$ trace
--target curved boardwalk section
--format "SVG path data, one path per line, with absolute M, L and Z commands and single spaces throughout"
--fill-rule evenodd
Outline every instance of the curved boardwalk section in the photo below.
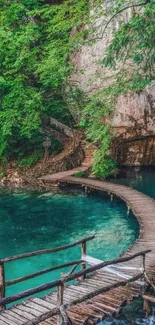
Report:
M 116 195 L 126 202 L 127 206 L 131 209 L 138 220 L 140 225 L 140 235 L 138 239 L 134 244 L 125 254 L 126 255 L 133 254 L 144 249 L 150 249 L 151 251 L 146 257 L 146 264 L 149 268 L 149 266 L 155 266 L 155 200 L 138 191 L 126 186 L 116 184 L 108 182 L 101 181 L 90 179 L 71 177 L 67 177 L 60 180 L 61 183 L 68 183 L 77 184 L 98 190 L 107 192 L 110 194 Z

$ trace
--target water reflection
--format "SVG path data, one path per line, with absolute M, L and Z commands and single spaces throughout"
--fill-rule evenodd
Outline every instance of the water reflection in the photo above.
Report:
M 118 179 L 114 180 L 113 178 L 112 182 L 115 182 L 119 184 L 130 186 L 144 193 L 145 194 L 150 196 L 155 199 L 155 170 L 151 168 L 147 168 L 139 172 L 133 172 L 133 170 L 127 172 L 126 177 L 122 177 Z

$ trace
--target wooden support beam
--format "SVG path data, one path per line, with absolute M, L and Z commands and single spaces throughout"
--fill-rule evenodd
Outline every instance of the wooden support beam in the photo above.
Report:
M 82 256 L 85 256 L 86 254 L 87 247 L 86 246 L 86 242 L 84 242 L 82 243 L 81 252 Z M 82 265 L 82 270 L 85 270 L 87 266 L 86 262 L 83 262 Z M 86 274 L 84 274 L 83 276 L 84 280 L 86 278 Z M 82 260 L 82 257 L 81 258 Z
M 87 196 L 88 192 L 88 188 L 89 187 L 85 186 L 85 193 Z
M 142 256 L 143 266 L 143 271 L 144 273 L 146 269 L 145 266 L 146 257 L 144 253 Z
M 130 208 L 128 204 L 127 206 L 127 216 L 129 216 L 130 212 Z
M 110 197 L 111 199 L 111 204 L 113 201 L 114 195 L 111 193 Z
M 151 302 L 153 302 L 153 301 L 150 300 L 147 295 L 143 295 L 144 302 L 143 305 L 143 309 L 146 313 L 146 317 L 148 317 L 152 315 L 152 309 Z M 155 303 L 155 297 L 154 299 L 154 303 Z
M 58 285 L 57 288 L 57 306 L 60 311 L 60 308 L 63 304 L 63 298 L 64 286 L 62 283 Z M 57 325 L 62 325 L 64 324 L 64 320 L 62 316 L 61 311 L 59 315 L 58 313 L 57 320 Z
M 153 303 L 155 304 L 155 297 L 147 294 L 144 294 L 142 297 L 143 299 Z

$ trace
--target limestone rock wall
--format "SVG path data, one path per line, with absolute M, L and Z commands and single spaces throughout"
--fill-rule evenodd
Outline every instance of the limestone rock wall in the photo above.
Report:
M 115 159 L 122 165 L 132 166 L 147 165 L 155 165 L 155 139 L 154 141 L 155 133 L 155 85 L 150 86 L 152 87 L 146 88 L 142 93 L 130 93 L 126 96 L 122 96 L 119 98 L 111 119 L 111 124 L 114 137 L 112 152 Z M 83 46 L 74 54 L 73 59 L 75 66 L 75 68 L 69 80 L 74 80 L 78 86 L 89 94 L 92 94 L 96 92 L 100 89 L 108 85 L 111 81 L 112 72 L 106 69 L 101 67 L 100 61 L 103 59 L 105 51 L 112 37 L 113 32 L 118 29 L 122 21 L 127 21 L 131 15 L 131 10 L 128 10 L 112 21 L 103 37 L 101 38 L 105 22 L 103 17 L 94 22 L 96 29 L 96 34 L 89 36 L 95 39 L 91 46 L 87 45 Z
M 140 94 L 132 93 L 127 96 L 121 96 L 119 99 L 114 112 L 112 120 L 112 128 L 114 136 L 113 146 L 112 147 L 113 157 L 117 160 L 120 165 L 133 166 L 140 166 L 155 165 L 155 87 L 153 86 L 146 89 Z

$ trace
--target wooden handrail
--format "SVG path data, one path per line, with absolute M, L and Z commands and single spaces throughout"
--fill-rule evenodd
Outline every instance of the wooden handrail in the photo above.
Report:
M 82 258 L 82 255 L 80 260 L 70 262 L 59 265 L 44 269 L 40 271 L 15 279 L 9 281 L 5 281 L 5 263 L 24 258 L 26 258 L 43 254 L 51 253 L 65 250 L 78 245 L 81 244 L 82 248 L 82 253 L 83 251 L 83 247 L 85 247 L 85 254 L 86 252 L 86 245 L 87 241 L 94 239 L 95 236 L 90 236 L 77 241 L 76 241 L 70 244 L 50 249 L 41 250 L 22 254 L 9 257 L 0 260 L 0 299 L 4 299 L 5 297 L 5 288 L 8 286 L 16 284 L 33 278 L 47 273 L 56 270 L 71 266 L 73 266 L 72 270 L 70 271 L 68 275 L 73 273 L 78 265 L 85 263 Z M 25 298 L 27 295 L 27 291 L 25 292 L 21 292 L 21 299 L 24 295 Z M 37 290 L 33 292 L 33 290 L 32 290 L 32 294 L 38 293 L 38 288 L 33 288 Z M 4 305 L 0 305 L 1 309 L 5 309 L 5 303 Z M 40 290 L 42 291 L 44 287 L 41 286 Z M 31 288 L 30 290 L 30 295 L 31 293 Z M 16 298 L 14 301 L 17 300 Z M 62 286 L 62 281 L 61 284 Z
M 60 280 L 56 280 L 51 282 L 50 282 L 40 286 L 30 289 L 24 291 L 18 294 L 13 295 L 9 297 L 7 297 L 0 299 L 0 306 L 3 305 L 5 305 L 18 300 L 35 294 L 38 293 L 42 292 L 46 290 L 54 288 L 60 285 L 62 285 L 62 281 Z
M 117 258 L 115 259 L 100 263 L 98 265 L 92 266 L 88 268 L 71 275 L 67 276 L 61 280 L 59 280 L 53 281 L 43 285 L 39 286 L 35 288 L 24 291 L 18 294 L 12 295 L 12 296 L 0 299 L 0 306 L 2 306 L 15 301 L 29 296 L 46 290 L 51 289 L 57 286 L 62 286 L 63 284 L 76 279 L 82 276 L 86 276 L 88 274 L 101 269 L 105 267 L 106 266 L 120 263 L 132 260 L 133 259 L 140 256 L 144 256 L 146 254 L 151 252 L 151 250 L 145 250 L 135 254 L 128 257 Z
M 41 250 L 30 252 L 13 256 L 5 258 L 0 260 L 0 264 L 5 263 L 12 261 L 29 257 L 36 256 L 49 253 L 53 253 L 64 250 L 71 248 L 78 245 L 86 242 L 91 240 L 95 238 L 95 236 L 89 236 L 89 237 L 76 241 L 73 243 L 66 245 L 54 248 L 52 248 Z
M 94 272 L 103 268 L 110 265 L 121 263 L 132 260 L 133 259 L 140 256 L 144 256 L 146 254 L 151 252 L 151 250 L 145 250 L 138 253 L 134 254 L 130 256 L 118 258 L 99 263 L 99 264 L 89 267 L 88 268 L 73 274 L 68 276 L 63 279 L 62 280 L 63 283 L 65 283 L 76 279 L 80 277 L 83 277 L 90 273 Z
M 78 261 L 74 261 L 72 262 L 66 263 L 48 268 L 42 270 L 25 276 L 17 278 L 17 279 L 12 280 L 5 282 L 5 286 L 8 286 L 16 284 L 20 282 L 22 282 L 33 278 L 47 273 L 50 272 L 67 267 L 71 266 L 75 266 L 74 267 L 78 265 L 83 263 L 85 261 L 81 260 L 76 260 Z

